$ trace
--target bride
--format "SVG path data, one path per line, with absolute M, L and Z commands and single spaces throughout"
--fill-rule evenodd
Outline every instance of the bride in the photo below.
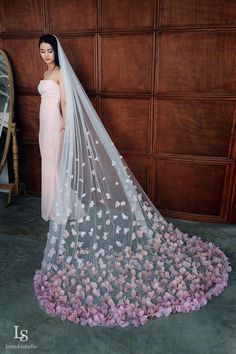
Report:
M 42 181 L 43 187 L 48 188 L 48 196 L 44 201 L 48 206 L 49 229 L 41 269 L 36 271 L 34 279 L 35 294 L 41 308 L 50 316 L 60 316 L 62 320 L 68 320 L 77 324 L 95 326 L 137 326 L 145 324 L 149 319 L 181 312 L 197 311 L 213 297 L 219 295 L 227 285 L 229 273 L 231 269 L 228 259 L 219 247 L 210 242 L 204 242 L 196 235 L 190 236 L 166 221 L 147 196 L 133 175 L 112 141 L 73 70 L 57 37 L 51 34 L 41 36 L 39 43 L 41 57 L 46 62 L 46 51 L 50 52 L 47 71 L 38 88 L 42 98 L 40 109 L 40 124 L 42 166 L 48 164 L 42 173 L 50 176 Z M 58 73 L 51 73 L 54 66 Z M 64 109 L 61 101 L 65 102 Z

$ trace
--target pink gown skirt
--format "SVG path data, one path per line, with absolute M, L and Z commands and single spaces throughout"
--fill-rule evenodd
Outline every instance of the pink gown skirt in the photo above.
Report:
M 38 90 L 41 95 L 41 100 L 39 118 L 40 118 L 39 143 L 41 158 L 41 215 L 44 220 L 50 220 L 51 216 L 51 211 L 55 193 L 55 188 L 57 180 L 57 173 L 59 164 L 62 145 L 63 144 L 64 130 L 60 131 L 62 124 L 62 116 L 60 108 L 60 92 L 59 85 L 52 80 L 41 80 L 38 86 Z

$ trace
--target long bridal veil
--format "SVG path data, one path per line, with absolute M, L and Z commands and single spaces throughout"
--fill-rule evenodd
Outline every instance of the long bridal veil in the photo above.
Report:
M 179 312 L 187 312 L 197 310 L 213 297 L 221 293 L 227 284 L 230 267 L 228 259 L 220 249 L 212 243 L 204 242 L 197 236 L 190 236 L 175 227 L 164 219 L 142 189 L 112 141 L 73 70 L 65 54 L 57 37 L 59 61 L 66 92 L 66 127 L 57 180 L 55 198 L 41 269 L 36 271 L 34 282 L 35 293 L 42 309 L 52 316 L 57 316 L 81 325 L 123 326 L 144 324 L 148 319 Z

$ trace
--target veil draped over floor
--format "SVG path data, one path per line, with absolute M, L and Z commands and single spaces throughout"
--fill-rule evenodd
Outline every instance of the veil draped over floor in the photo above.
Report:
M 177 312 L 187 312 L 197 310 L 213 297 L 221 293 L 227 284 L 230 267 L 228 259 L 220 249 L 212 243 L 204 242 L 197 236 L 190 236 L 175 227 L 164 219 L 145 193 L 126 164 L 107 132 L 70 64 L 57 37 L 58 55 L 66 93 L 66 125 L 58 175 L 55 198 L 41 269 L 36 271 L 34 282 L 35 293 L 42 309 L 52 316 L 57 316 L 81 325 L 123 326 L 144 324 L 149 319 Z

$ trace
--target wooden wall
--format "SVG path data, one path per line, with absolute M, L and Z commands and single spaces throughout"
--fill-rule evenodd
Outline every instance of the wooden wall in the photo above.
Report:
M 16 119 L 20 128 L 19 139 L 21 158 L 21 178 L 26 183 L 29 193 L 40 195 L 40 159 L 38 143 L 38 117 L 40 100 L 37 86 L 45 68 L 38 54 L 38 39 L 41 34 L 51 32 L 58 36 L 74 68 L 110 135 L 145 190 L 163 215 L 200 220 L 230 222 L 236 222 L 236 140 L 235 128 L 236 86 L 236 0 L 48 0 L 1 0 L 0 44 L 9 55 L 14 69 L 16 88 Z

